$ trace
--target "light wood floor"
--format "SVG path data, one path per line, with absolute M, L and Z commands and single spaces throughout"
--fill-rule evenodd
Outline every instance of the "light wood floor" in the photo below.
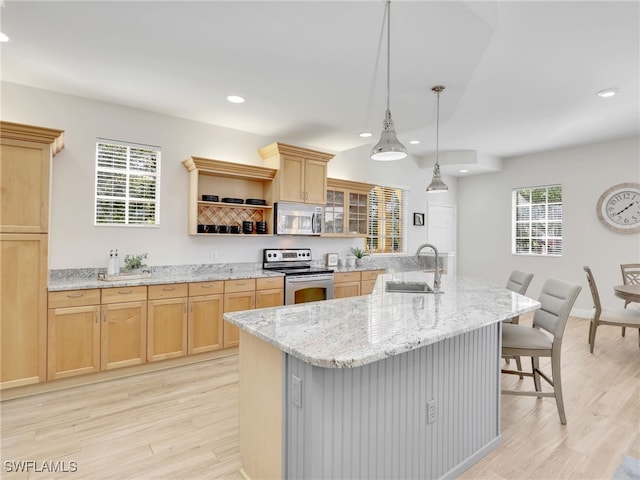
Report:
M 1 479 L 27 478 L 104 479 L 240 479 L 241 456 L 238 447 L 238 364 L 236 355 L 193 365 L 18 399 L 1 402 Z M 610 479 L 624 455 L 640 458 L 640 351 L 637 331 L 628 331 L 625 338 L 620 337 L 620 328 L 599 328 L 595 354 L 589 354 L 587 339 L 588 321 L 570 317 L 563 347 L 563 379 L 568 425 L 559 424 L 554 399 L 502 396 L 503 444 L 463 475 L 463 479 L 550 479 L 554 478 L 593 479 Z M 77 462 L 77 473 L 8 473 L 6 461 L 35 460 L 40 468 L 43 462 Z M 503 376 L 504 383 L 516 387 L 521 382 L 517 377 Z M 532 379 L 525 379 L 527 387 Z

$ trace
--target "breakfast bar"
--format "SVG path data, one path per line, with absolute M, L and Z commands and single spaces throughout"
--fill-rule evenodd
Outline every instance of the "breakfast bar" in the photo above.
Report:
M 224 314 L 224 319 L 240 327 L 240 445 L 243 456 L 243 472 L 247 478 L 455 478 L 500 443 L 500 321 L 540 308 L 538 302 L 481 279 L 443 276 L 439 293 L 388 292 L 387 285 L 433 285 L 433 274 L 419 271 L 381 274 L 371 295 Z

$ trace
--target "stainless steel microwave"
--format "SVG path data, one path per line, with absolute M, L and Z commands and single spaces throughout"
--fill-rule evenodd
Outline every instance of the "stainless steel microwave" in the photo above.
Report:
M 280 235 L 320 235 L 322 230 L 323 206 L 306 204 L 278 202 L 274 206 L 274 216 L 275 234 Z

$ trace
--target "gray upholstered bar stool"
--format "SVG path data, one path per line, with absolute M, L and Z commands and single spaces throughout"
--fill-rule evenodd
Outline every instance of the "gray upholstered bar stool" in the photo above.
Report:
M 531 357 L 532 372 L 502 369 L 502 373 L 533 377 L 535 391 L 517 390 L 502 390 L 503 394 L 543 397 L 555 397 L 561 424 L 566 425 L 566 418 L 563 401 L 561 381 L 561 346 L 567 319 L 581 289 L 579 285 L 555 279 L 549 279 L 544 284 L 539 299 L 542 307 L 535 312 L 532 326 L 506 323 L 502 325 L 502 357 Z M 551 378 L 540 370 L 539 359 L 542 357 L 551 357 Z M 553 392 L 542 392 L 540 377 L 553 387 Z
M 533 273 L 526 272 L 519 270 L 513 270 L 507 282 L 506 288 L 518 294 L 525 295 L 526 292 L 533 278 Z M 508 323 L 519 324 L 519 316 L 517 316 L 503 321 Z M 515 357 L 517 369 L 522 371 L 522 367 L 520 357 Z M 504 359 L 508 365 L 509 363 L 510 357 Z

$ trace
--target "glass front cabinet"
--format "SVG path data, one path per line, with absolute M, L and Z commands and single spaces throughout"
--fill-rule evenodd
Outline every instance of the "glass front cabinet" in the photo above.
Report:
M 327 202 L 325 207 L 324 230 L 324 236 L 345 237 L 366 237 L 368 232 L 368 193 L 375 185 L 366 183 L 327 178 Z

